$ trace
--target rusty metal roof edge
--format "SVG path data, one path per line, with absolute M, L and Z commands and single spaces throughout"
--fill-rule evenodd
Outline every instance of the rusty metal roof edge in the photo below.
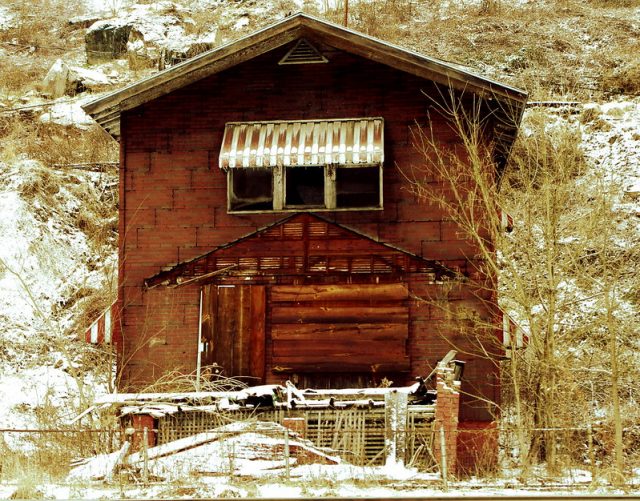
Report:
M 373 43 L 380 48 L 390 49 L 396 56 L 407 55 L 416 60 L 409 63 L 425 63 L 435 66 L 443 75 L 450 77 L 450 73 L 464 81 L 466 76 L 478 82 L 470 83 L 474 86 L 481 82 L 486 90 L 491 92 L 498 89 L 519 101 L 526 101 L 527 93 L 520 89 L 507 85 L 439 60 L 336 24 L 304 13 L 300 12 L 281 20 L 277 21 L 241 38 L 234 40 L 167 69 L 103 96 L 82 106 L 83 110 L 91 116 L 111 107 L 122 112 L 121 103 L 125 100 L 148 92 L 158 86 L 169 82 L 175 78 L 201 69 L 212 62 L 232 56 L 240 50 L 271 38 L 278 33 L 268 34 L 280 26 L 282 33 L 304 27 L 313 29 L 314 25 L 330 29 L 337 33 L 350 34 Z M 146 101 L 142 100 L 138 105 Z
M 249 121 L 238 121 L 226 122 L 224 126 L 237 125 L 251 125 L 292 123 L 290 124 L 299 123 L 337 122 L 358 121 L 367 121 L 380 120 L 384 122 L 384 118 L 380 116 L 368 116 L 364 117 L 346 118 L 341 117 L 316 119 L 312 118 L 306 118 L 294 120 L 271 120 Z

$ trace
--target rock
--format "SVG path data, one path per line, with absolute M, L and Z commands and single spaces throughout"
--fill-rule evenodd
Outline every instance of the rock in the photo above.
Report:
M 92 89 L 101 86 L 110 84 L 109 78 L 101 72 L 78 67 L 70 67 L 59 58 L 50 69 L 43 82 L 42 89 L 42 93 L 47 95 L 55 99 L 65 95 L 73 96 L 88 89 Z
M 193 57 L 199 54 L 210 50 L 220 43 L 221 39 L 218 29 L 215 29 L 200 37 L 185 36 L 180 39 L 169 40 L 166 46 L 162 51 L 160 64 L 161 68 L 165 66 L 171 66 L 177 64 Z
M 85 38 L 85 49 L 88 64 L 94 64 L 114 59 L 125 55 L 127 51 L 127 44 L 129 40 L 129 36 L 133 26 L 132 23 L 123 22 L 118 20 L 105 20 L 95 22 L 87 31 Z
M 112 80 L 101 71 L 100 71 L 79 67 L 74 66 L 70 68 L 77 78 L 81 83 L 83 88 L 93 90 L 94 88 L 110 84 Z
M 153 9 L 146 5 L 137 5 L 124 17 L 98 21 L 89 28 L 85 37 L 85 46 L 88 64 L 93 64 L 127 56 L 130 64 L 140 68 L 157 66 L 161 68 L 172 65 L 190 58 L 200 53 L 211 49 L 221 42 L 218 30 L 214 28 L 203 35 L 198 36 L 185 32 L 185 25 L 194 23 L 188 15 L 189 11 L 172 2 L 158 2 Z
M 77 78 L 66 64 L 61 59 L 57 59 L 48 72 L 43 82 L 43 93 L 48 95 L 53 98 L 58 98 L 66 94 L 72 95 L 76 93 Z

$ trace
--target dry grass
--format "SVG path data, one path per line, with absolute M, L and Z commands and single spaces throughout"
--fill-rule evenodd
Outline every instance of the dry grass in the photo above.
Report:
M 197 385 L 197 378 L 195 373 L 184 374 L 178 371 L 172 371 L 166 373 L 161 376 L 152 384 L 143 389 L 142 393 L 153 392 L 191 392 L 196 391 Z M 238 379 L 229 377 L 203 374 L 200 379 L 200 390 L 208 392 L 221 391 L 233 391 L 248 387 L 246 383 Z
M 417 6 L 409 0 L 374 0 L 370 2 L 362 2 L 354 3 L 350 10 L 350 23 L 358 30 L 378 38 L 393 39 L 401 37 L 403 32 L 407 30 L 409 24 L 414 17 L 416 13 Z M 343 16 L 342 12 L 337 11 L 333 14 L 337 17 Z M 343 22 L 341 18 L 339 22 Z
M 468 66 L 472 70 L 528 90 L 532 99 L 574 98 L 580 99 L 624 92 L 638 93 L 638 75 L 637 55 L 640 51 L 640 29 L 633 19 L 633 9 L 612 8 L 628 6 L 626 1 L 595 1 L 586 4 L 577 0 L 530 2 L 517 5 L 509 1 L 487 0 L 472 4 L 436 1 L 424 6 L 408 0 L 375 0 L 368 2 L 350 2 L 349 26 L 379 38 L 390 41 L 440 59 Z M 327 11 L 324 16 L 342 25 L 343 10 Z
M 0 161 L 11 162 L 22 157 L 26 157 L 37 160 L 48 166 L 63 164 L 102 162 L 113 162 L 118 160 L 118 144 L 96 125 L 86 130 L 82 130 L 75 127 L 40 122 L 37 117 L 42 111 L 14 115 L 0 115 Z
M 0 45 L 7 52 L 0 60 L 0 94 L 20 95 L 30 90 L 35 90 L 38 83 L 42 81 L 48 70 L 57 58 L 62 57 L 71 50 L 80 46 L 83 35 L 68 24 L 68 19 L 83 12 L 84 6 L 80 0 L 31 0 L 11 3 L 10 10 L 14 17 L 10 26 L 0 32 Z

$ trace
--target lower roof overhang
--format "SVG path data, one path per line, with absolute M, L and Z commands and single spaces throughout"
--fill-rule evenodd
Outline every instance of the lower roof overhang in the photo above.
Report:
M 437 261 L 429 260 L 373 239 L 336 223 L 331 222 L 313 213 L 302 213 L 293 215 L 232 242 L 217 248 L 192 260 L 175 265 L 145 280 L 145 287 L 150 288 L 161 286 L 173 287 L 190 284 L 212 283 L 225 277 L 236 276 L 257 278 L 290 275 L 294 276 L 365 275 L 401 275 L 409 273 L 419 273 L 428 274 L 434 282 L 455 276 L 454 272 Z

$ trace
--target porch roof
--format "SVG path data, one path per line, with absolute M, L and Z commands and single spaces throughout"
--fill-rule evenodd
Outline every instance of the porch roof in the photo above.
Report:
M 232 122 L 226 124 L 219 160 L 219 168 L 253 168 L 282 166 L 348 165 L 381 165 L 384 158 L 383 118 L 354 118 L 352 119 L 287 121 L 253 122 Z

